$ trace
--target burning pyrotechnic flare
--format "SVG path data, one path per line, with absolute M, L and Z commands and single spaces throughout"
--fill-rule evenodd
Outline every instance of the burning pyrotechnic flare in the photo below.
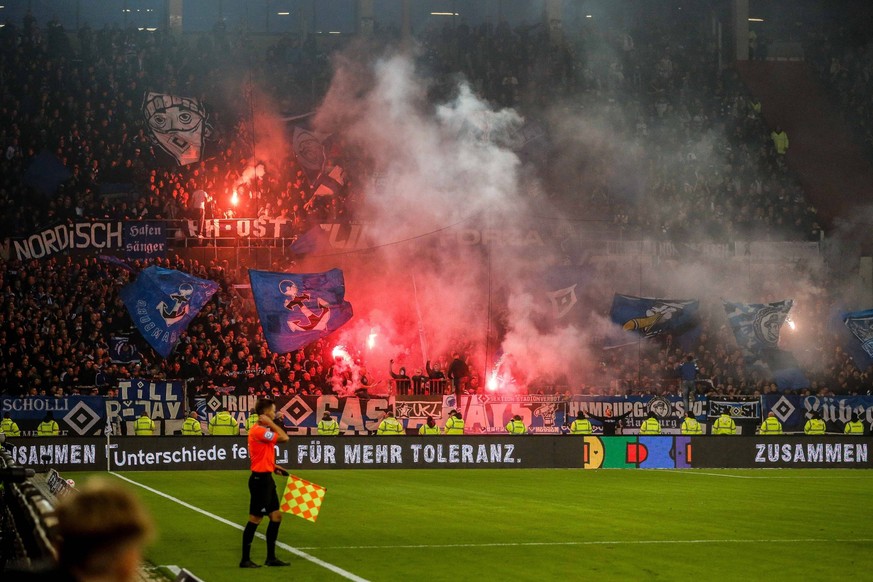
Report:
M 375 329 L 371 329 L 371 330 L 368 336 L 367 343 L 368 348 L 371 350 L 374 348 L 377 335 Z
M 334 359 L 339 358 L 348 363 L 351 362 L 351 356 L 342 345 L 338 345 L 333 348 L 332 352 L 332 356 Z
M 231 199 L 231 204 L 235 206 L 237 205 L 239 201 L 238 192 L 236 188 L 234 188 L 233 191 Z
M 786 322 L 789 327 L 792 331 L 796 331 L 796 323 L 790 316 L 786 318 Z
M 499 389 L 501 381 L 499 374 L 500 368 L 505 358 L 505 354 L 502 354 L 498 360 L 495 364 L 493 369 L 490 375 L 486 381 L 486 386 L 487 390 L 492 391 L 496 391 Z

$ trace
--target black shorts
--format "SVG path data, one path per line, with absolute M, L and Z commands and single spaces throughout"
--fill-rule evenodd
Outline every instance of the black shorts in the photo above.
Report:
M 280 506 L 275 483 L 273 479 L 272 473 L 266 473 L 252 472 L 249 479 L 248 485 L 250 493 L 250 507 L 249 514 L 255 516 L 264 516 L 278 510 Z

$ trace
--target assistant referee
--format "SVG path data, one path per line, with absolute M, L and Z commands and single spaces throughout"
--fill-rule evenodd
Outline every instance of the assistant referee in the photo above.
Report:
M 276 558 L 275 549 L 281 519 L 280 504 L 272 474 L 289 475 L 286 470 L 275 464 L 275 444 L 286 442 L 290 439 L 282 428 L 274 422 L 276 411 L 275 403 L 269 399 L 260 399 L 255 408 L 259 421 L 248 432 L 248 448 L 251 461 L 251 473 L 248 483 L 250 494 L 250 502 L 249 519 L 244 528 L 243 536 L 242 557 L 239 568 L 257 568 L 261 566 L 251 560 L 250 551 L 257 529 L 264 515 L 269 515 L 270 520 L 266 530 L 267 552 L 266 566 L 286 566 L 290 564 Z

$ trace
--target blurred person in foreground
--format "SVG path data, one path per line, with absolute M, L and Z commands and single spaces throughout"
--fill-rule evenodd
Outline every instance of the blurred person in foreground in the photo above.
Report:
M 144 546 L 152 539 L 154 530 L 152 522 L 144 507 L 133 493 L 115 481 L 96 477 L 89 480 L 79 491 L 75 491 L 59 502 L 56 511 L 58 522 L 55 530 L 58 562 L 52 569 L 19 576 L 13 575 L 8 580 L 39 580 L 65 582 L 89 582 L 94 581 L 133 582 L 138 580 Z

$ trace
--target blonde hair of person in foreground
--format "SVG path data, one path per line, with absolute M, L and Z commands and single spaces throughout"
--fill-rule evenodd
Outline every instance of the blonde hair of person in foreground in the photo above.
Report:
M 154 530 L 151 518 L 135 495 L 116 481 L 100 477 L 96 477 L 89 480 L 79 491 L 75 491 L 61 501 L 56 508 L 57 528 L 58 568 L 66 575 L 79 582 L 126 582 L 136 580 L 142 559 L 143 548 L 153 537 Z

